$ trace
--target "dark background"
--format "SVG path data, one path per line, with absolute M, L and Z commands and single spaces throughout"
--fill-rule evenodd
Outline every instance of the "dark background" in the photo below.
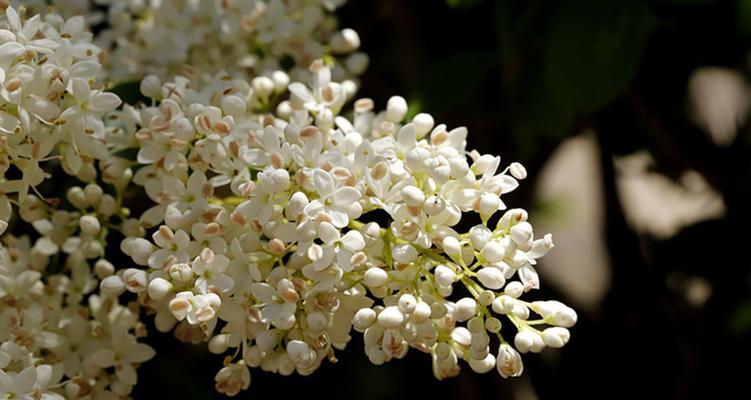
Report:
M 449 126 L 469 126 L 469 146 L 485 153 L 501 154 L 505 162 L 521 161 L 530 174 L 519 190 L 503 199 L 510 207 L 525 207 L 534 215 L 545 215 L 543 202 L 536 196 L 537 178 L 560 144 L 585 132 L 595 146 L 597 178 L 588 183 L 602 193 L 595 205 L 600 212 L 595 233 L 603 244 L 608 263 L 602 264 L 610 278 L 601 298 L 579 309 L 579 320 L 565 349 L 524 356 L 524 377 L 506 381 L 494 371 L 480 376 L 465 366 L 459 377 L 439 382 L 432 376 L 430 357 L 414 350 L 405 358 L 380 367 L 370 365 L 362 349 L 362 337 L 357 333 L 337 364 L 326 364 L 310 377 L 281 377 L 253 368 L 251 387 L 237 398 L 306 397 L 383 399 L 408 397 L 469 399 L 600 398 L 719 398 L 725 395 L 747 396 L 751 350 L 751 265 L 746 254 L 751 194 L 751 153 L 748 127 L 741 121 L 728 144 L 718 145 L 698 120 L 688 100 L 690 78 L 703 67 L 720 67 L 747 80 L 751 34 L 751 1 L 531 0 L 352 0 L 340 10 L 341 26 L 356 29 L 371 60 L 359 96 L 372 97 L 381 109 L 392 94 L 407 97 L 413 114 L 424 110 Z M 724 204 L 723 215 L 687 222 L 667 237 L 636 228 L 627 217 L 614 158 L 641 151 L 652 156 L 649 173 L 677 183 L 686 170 L 698 172 Z M 201 346 L 181 345 L 165 334 L 150 339 L 160 350 L 160 356 L 142 366 L 133 398 L 220 398 L 213 390 L 213 376 L 221 365 L 221 357 L 208 354 Z M 560 299 L 578 307 L 565 288 L 549 283 L 542 274 L 543 289 L 532 297 Z M 710 291 L 698 303 L 690 300 L 688 283 L 698 281 Z M 545 258 L 553 264 L 557 253 L 567 251 L 560 245 Z M 665 207 L 659 196 L 654 203 L 638 207 Z M 584 282 L 588 274 L 571 270 Z M 572 174 L 571 181 L 589 178 Z

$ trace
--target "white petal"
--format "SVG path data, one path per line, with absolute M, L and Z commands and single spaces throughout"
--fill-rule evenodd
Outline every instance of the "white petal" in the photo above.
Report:
M 131 363 L 125 362 L 121 362 L 116 369 L 116 374 L 119 379 L 126 383 L 130 385 L 135 385 L 137 382 L 137 375 L 135 369 Z
M 69 71 L 71 76 L 77 78 L 82 78 L 86 79 L 93 78 L 98 73 L 102 66 L 98 62 L 91 60 L 84 60 L 75 63 L 71 67 Z
M 233 288 L 236 282 L 232 278 L 224 274 L 220 274 L 222 275 L 216 276 L 212 281 L 210 285 L 217 289 L 223 293 L 229 293 Z
M 36 369 L 32 365 L 23 370 L 15 377 L 14 382 L 14 387 L 15 391 L 19 394 L 23 394 L 27 393 L 31 391 L 34 384 L 36 383 L 37 375 Z
M 360 192 L 356 189 L 347 185 L 336 190 L 333 197 L 334 204 L 339 205 L 348 205 L 358 200 L 362 197 Z
M 133 363 L 142 363 L 154 357 L 156 353 L 154 349 L 146 344 L 140 343 L 136 343 L 128 347 L 125 357 L 126 360 Z
M 310 203 L 306 205 L 303 211 L 306 217 L 311 219 L 315 219 L 318 214 L 327 211 L 320 200 L 315 200 Z
M 415 127 L 413 123 L 409 123 L 400 129 L 397 135 L 397 148 L 401 151 L 403 155 L 410 149 L 414 148 L 416 143 L 416 132 Z
M 9 64 L 25 52 L 25 47 L 17 42 L 6 42 L 0 46 L 0 64 L 5 65 Z
M 331 224 L 332 223 L 335 227 L 340 228 L 347 226 L 349 219 L 348 215 L 345 212 L 333 209 L 329 209 L 329 214 L 332 220 Z
M 253 283 L 250 288 L 251 292 L 256 299 L 262 302 L 269 303 L 273 303 L 273 298 L 277 292 L 275 288 L 270 285 L 266 283 Z
M 155 163 L 163 158 L 166 152 L 166 149 L 160 147 L 152 146 L 147 145 L 139 150 L 137 157 L 137 161 L 142 164 L 150 164 Z
M 115 362 L 115 352 L 111 349 L 106 348 L 98 350 L 87 357 L 98 367 L 105 368 L 113 366 Z
M 336 241 L 340 239 L 340 233 L 338 229 L 328 222 L 322 222 L 318 228 L 318 234 L 321 239 L 326 243 L 331 243 Z
M 79 15 L 80 16 L 74 16 L 70 18 L 64 23 L 62 31 L 69 34 L 75 34 L 83 32 L 85 26 L 85 22 L 84 17 Z
M 17 11 L 12 7 L 8 7 L 5 12 L 8 22 L 13 31 L 17 31 L 21 28 L 19 15 Z
M 289 84 L 288 88 L 290 92 L 304 102 L 315 101 L 308 90 L 304 84 L 297 82 Z
M 45 364 L 36 367 L 37 381 L 42 388 L 46 388 L 51 382 L 53 371 L 52 366 Z
M 331 174 L 324 170 L 320 169 L 316 169 L 314 173 L 314 186 L 318 194 L 321 198 L 325 198 L 330 196 L 334 191 L 335 186 L 335 182 Z
M 91 94 L 90 86 L 86 80 L 79 78 L 72 78 L 70 86 L 69 91 L 71 91 L 75 97 L 78 102 L 83 102 L 89 99 Z
M 107 112 L 115 110 L 122 102 L 120 98 L 116 94 L 108 92 L 100 92 L 93 96 L 90 101 L 90 109 L 97 112 Z
M 342 237 L 341 241 L 344 246 L 348 249 L 354 251 L 358 251 L 362 250 L 365 246 L 365 242 L 363 237 L 361 233 L 357 231 L 350 230 Z

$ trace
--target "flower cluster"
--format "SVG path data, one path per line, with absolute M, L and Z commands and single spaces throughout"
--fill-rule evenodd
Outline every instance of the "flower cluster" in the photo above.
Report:
M 0 252 L 0 393 L 13 398 L 53 398 L 115 395 L 126 396 L 136 382 L 134 365 L 150 359 L 155 351 L 135 340 L 146 333 L 138 317 L 138 311 L 97 294 L 98 278 L 113 273 L 115 269 L 104 257 L 105 236 L 118 213 L 117 200 L 94 183 L 82 187 L 72 187 L 66 195 L 72 209 L 59 209 L 59 199 L 46 199 L 35 189 L 56 170 L 85 182 L 92 182 L 98 177 L 115 185 L 116 180 L 108 176 L 110 152 L 106 144 L 103 115 L 120 106 L 120 99 L 93 80 L 100 69 L 100 49 L 91 43 L 92 35 L 84 30 L 84 19 L 80 17 L 65 19 L 53 14 L 23 19 L 14 8 L 7 8 L 0 23 L 0 227 L 0 234 L 14 224 L 22 234 L 33 228 L 35 238 L 4 233 Z
M 501 199 L 527 176 L 519 162 L 502 167 L 500 157 L 466 149 L 467 129 L 438 124 L 425 112 L 409 117 L 406 99 L 394 95 L 379 113 L 371 99 L 355 97 L 357 86 L 331 57 L 316 38 L 328 40 L 328 51 L 345 54 L 358 48 L 357 35 L 326 21 L 320 10 L 338 5 L 336 1 L 166 1 L 109 3 L 109 22 L 97 42 L 118 39 L 113 55 L 129 57 L 135 70 L 105 73 L 110 77 L 155 72 L 139 82 L 147 103 L 125 104 L 96 80 L 105 57 L 80 16 L 65 19 L 55 14 L 25 18 L 9 6 L 0 24 L 0 234 L 0 393 L 13 398 L 117 398 L 127 396 L 137 382 L 136 367 L 154 356 L 155 350 L 140 341 L 150 325 L 187 343 L 206 343 L 211 352 L 228 355 L 215 377 L 217 391 L 232 396 L 249 387 L 251 366 L 282 374 L 310 374 L 346 347 L 355 331 L 363 333 L 366 357 L 377 365 L 404 356 L 412 348 L 430 354 L 437 379 L 456 376 L 462 359 L 480 374 L 496 368 L 502 377 L 518 376 L 524 367 L 519 353 L 566 345 L 577 313 L 557 301 L 526 301 L 522 296 L 540 286 L 535 263 L 553 247 L 551 235 L 535 236 L 524 209 L 508 209 Z M 249 69 L 237 67 L 248 44 L 266 58 Z M 199 60 L 217 64 L 192 64 L 201 73 L 169 78 L 179 63 Z M 313 60 L 306 69 L 279 70 L 280 55 L 292 55 L 296 65 Z M 42 187 L 53 177 L 65 177 L 46 198 Z M 198 51 L 219 51 L 217 57 L 193 54 Z M 215 72 L 220 64 L 231 72 Z
M 324 57 L 331 60 L 339 59 L 334 68 L 335 76 L 340 79 L 360 75 L 368 65 L 368 57 L 358 50 L 360 43 L 359 35 L 352 29 L 338 29 L 336 17 L 332 13 L 347 0 L 169 0 L 153 1 L 131 0 L 120 1 L 102 0 L 96 2 L 59 0 L 51 2 L 54 8 L 71 15 L 83 14 L 88 16 L 89 22 L 103 27 L 95 42 L 108 53 L 104 66 L 106 78 L 115 81 L 143 77 L 148 74 L 155 74 L 163 78 L 180 74 L 210 76 L 223 69 L 247 78 L 281 69 L 287 70 L 293 77 L 304 79 L 307 67 L 313 60 Z M 34 10 L 46 7 L 43 0 Z
M 193 342 L 207 341 L 211 352 L 236 354 L 217 375 L 217 389 L 232 395 L 249 385 L 249 366 L 284 374 L 309 374 L 349 342 L 351 328 L 364 333 L 366 356 L 377 365 L 404 356 L 410 347 L 431 354 L 437 378 L 456 376 L 462 359 L 475 371 L 486 372 L 497 366 L 502 377 L 517 376 L 522 372 L 520 353 L 565 345 L 577 316 L 573 310 L 557 302 L 525 302 L 520 295 L 540 286 L 534 263 L 554 246 L 549 234 L 536 240 L 524 209 L 508 209 L 495 224 L 489 223 L 498 211 L 506 209 L 500 196 L 514 190 L 527 173 L 517 162 L 500 171 L 500 157 L 465 150 L 467 130 L 437 125 L 428 113 L 406 119 L 407 102 L 399 96 L 391 97 L 384 112 L 375 113 L 371 99 L 356 99 L 351 117 L 340 112 L 350 92 L 330 79 L 330 70 L 319 61 L 312 64 L 310 83 L 291 82 L 289 100 L 279 103 L 275 114 L 249 112 L 262 104 L 250 84 L 221 75 L 205 88 L 184 79 L 160 85 L 154 76 L 143 80 L 142 91 L 153 97 L 153 105 L 119 112 L 113 135 L 135 138 L 139 163 L 145 164 L 133 177 L 155 204 L 142 215 L 141 224 L 153 231 L 151 241 L 135 235 L 124 240 L 121 249 L 143 268 L 127 268 L 101 282 L 109 294 L 136 293 L 144 306 L 154 311 L 158 330 L 174 330 L 178 338 Z M 466 214 L 476 214 L 480 222 L 463 234 L 454 229 Z M 517 330 L 512 346 L 503 338 L 501 317 Z M 384 224 L 360 221 L 378 210 L 385 211 Z M 491 350 L 491 338 L 501 346 L 497 352 Z

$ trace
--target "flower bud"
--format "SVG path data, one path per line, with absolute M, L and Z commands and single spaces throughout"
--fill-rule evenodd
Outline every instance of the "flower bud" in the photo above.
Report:
M 398 306 L 400 311 L 405 314 L 409 314 L 413 312 L 418 304 L 416 299 L 413 295 L 409 294 L 404 294 L 400 296 L 398 302 Z
M 162 84 L 161 80 L 157 76 L 153 75 L 148 75 L 141 80 L 139 87 L 140 91 L 144 96 L 155 99 L 159 99 L 161 94 Z
M 491 263 L 495 263 L 503 260 L 505 256 L 505 250 L 501 244 L 498 241 L 492 240 L 485 244 L 482 248 L 481 255 L 487 262 Z
M 346 28 L 333 34 L 329 43 L 332 53 L 348 53 L 360 48 L 360 39 L 358 33 L 352 29 Z
M 251 85 L 253 89 L 258 96 L 262 98 L 267 98 L 273 93 L 274 89 L 274 82 L 269 78 L 264 76 L 260 76 L 255 78 L 251 81 Z
M 494 300 L 495 298 L 495 294 L 492 290 L 488 290 L 486 289 L 479 293 L 478 297 L 477 298 L 478 303 L 483 306 L 490 306 Z
M 467 328 L 470 332 L 475 333 L 482 332 L 484 329 L 484 324 L 482 318 L 476 316 L 472 318 L 467 322 Z
M 414 116 L 412 121 L 415 127 L 416 137 L 418 140 L 424 138 L 433 128 L 435 123 L 433 118 L 430 114 L 424 113 L 420 113 Z
M 98 203 L 101 198 L 103 194 L 102 188 L 98 185 L 93 183 L 87 185 L 84 189 L 84 193 L 85 197 L 89 204 L 93 205 Z
M 83 215 L 79 220 L 79 226 L 82 232 L 88 235 L 92 236 L 96 235 L 100 232 L 101 228 L 100 222 L 95 216 L 91 215 Z
M 445 253 L 453 258 L 461 255 L 461 247 L 460 243 L 458 239 L 452 236 L 446 236 L 443 240 L 441 244 Z
M 499 221 L 498 226 L 508 227 L 516 224 L 522 222 L 527 221 L 528 217 L 528 213 L 523 209 L 517 208 L 506 211 Z
M 416 324 L 421 324 L 426 321 L 431 315 L 431 306 L 426 303 L 427 302 L 422 301 L 418 301 L 412 314 L 410 320 Z
M 476 210 L 484 220 L 488 219 L 497 211 L 501 208 L 502 204 L 500 199 L 498 195 L 491 193 L 484 193 L 479 197 L 478 207 Z
M 575 325 L 577 321 L 577 316 L 576 311 L 569 307 L 564 307 L 555 312 L 553 320 L 555 324 L 562 327 L 567 328 L 571 327 Z
M 126 287 L 122 279 L 119 276 L 113 275 L 103 279 L 100 283 L 100 289 L 103 294 L 110 296 L 116 297 L 125 292 Z
M 506 314 L 510 312 L 513 308 L 513 306 L 517 303 L 513 297 L 506 295 L 499 296 L 493 301 L 492 306 L 493 311 L 499 314 Z
M 243 115 L 246 111 L 247 106 L 244 100 L 237 96 L 233 95 L 223 96 L 221 103 L 221 107 L 224 113 L 231 116 L 235 117 L 239 117 Z
M 353 318 L 353 326 L 356 331 L 360 332 L 364 332 L 368 328 L 374 324 L 377 318 L 376 313 L 373 309 L 369 308 L 362 308 L 356 312 Z
M 136 264 L 144 266 L 148 264 L 148 257 L 152 254 L 153 248 L 152 244 L 148 241 L 146 239 L 129 237 L 124 240 L 121 244 L 121 250 L 132 258 Z
M 500 289 L 505 285 L 505 278 L 502 272 L 498 268 L 492 267 L 484 267 L 477 272 L 477 277 L 481 284 L 485 287 L 489 289 L 495 290 Z
M 408 185 L 402 189 L 402 196 L 406 204 L 411 207 L 421 207 L 425 201 L 425 195 L 423 191 L 412 185 Z
M 530 351 L 536 353 L 541 351 L 545 346 L 542 337 L 538 333 L 526 328 L 522 328 L 516 335 L 514 340 L 514 344 L 518 351 L 522 353 L 526 353 Z
M 385 285 L 388 281 L 389 277 L 388 273 L 384 270 L 378 267 L 372 267 L 367 270 L 364 275 L 363 279 L 363 283 L 367 286 L 371 288 L 378 287 Z
M 408 244 L 401 244 L 393 247 L 392 252 L 393 259 L 402 264 L 409 264 L 417 258 L 418 254 L 416 249 L 412 246 Z
M 389 306 L 380 312 L 377 319 L 379 325 L 387 329 L 395 329 L 399 327 L 404 321 L 404 316 L 397 306 Z
M 549 327 L 543 331 L 543 339 L 546 345 L 552 348 L 561 348 L 569 341 L 570 337 L 570 333 L 568 329 L 561 327 Z
M 299 340 L 292 340 L 287 343 L 287 353 L 291 360 L 296 364 L 303 364 L 309 361 L 310 355 L 310 348 L 307 343 Z
M 514 298 L 519 298 L 523 292 L 524 290 L 524 285 L 520 282 L 516 281 L 512 281 L 507 284 L 504 290 L 504 294 L 505 294 Z
M 472 341 L 472 337 L 471 333 L 467 328 L 461 327 L 455 327 L 451 333 L 451 337 L 454 342 L 463 346 L 469 346 Z
M 83 189 L 77 186 L 72 186 L 74 187 L 69 188 L 66 194 L 68 201 L 75 207 L 82 210 L 90 206 L 90 205 L 84 193 Z
M 453 314 L 454 318 L 458 321 L 464 321 L 468 320 L 474 316 L 477 312 L 477 304 L 475 300 L 469 297 L 465 297 L 456 302 L 456 306 Z
M 274 90 L 277 92 L 281 92 L 285 90 L 289 84 L 290 80 L 289 76 L 283 71 L 278 70 L 271 73 L 271 79 L 274 85 Z
M 423 205 L 423 211 L 430 216 L 439 214 L 446 208 L 445 201 L 441 197 L 433 195 L 434 196 L 429 196 L 426 200 Z
M 513 377 L 517 377 L 521 375 L 523 371 L 523 365 L 520 354 L 515 349 L 506 343 L 500 345 L 500 346 L 496 360 L 496 366 L 499 373 L 503 378 Z
M 148 293 L 151 298 L 155 300 L 160 300 L 166 296 L 172 288 L 172 284 L 168 281 L 162 278 L 157 277 L 150 281 L 148 285 Z
M 488 228 L 483 225 L 474 225 L 469 231 L 470 241 L 472 245 L 476 250 L 480 250 L 484 248 L 489 242 L 492 236 L 492 232 Z
M 515 225 L 511 228 L 511 239 L 518 245 L 524 245 L 531 241 L 533 237 L 533 230 L 532 225 L 525 221 L 519 223 Z
M 227 351 L 230 345 L 230 335 L 225 333 L 224 334 L 220 334 L 213 336 L 209 342 L 208 347 L 209 351 L 214 354 L 221 354 Z
M 175 281 L 182 282 L 186 282 L 190 280 L 193 275 L 192 268 L 188 264 L 182 263 L 178 263 L 169 267 L 169 273 L 170 277 Z
M 357 75 L 361 75 L 367 68 L 369 64 L 369 57 L 365 53 L 361 52 L 354 52 L 348 56 L 345 60 L 345 64 L 347 68 L 352 74 Z
M 527 176 L 527 172 L 524 166 L 521 164 L 517 162 L 513 162 L 509 167 L 509 171 L 514 178 L 521 180 L 525 179 Z
M 115 268 L 108 260 L 104 259 L 98 259 L 94 265 L 94 271 L 97 277 L 102 280 L 110 276 L 115 272 Z
M 437 319 L 442 318 L 447 314 L 448 310 L 445 304 L 440 302 L 436 302 L 431 304 L 431 313 L 430 317 L 433 319 Z
M 320 332 L 324 330 L 328 325 L 328 318 L 321 312 L 314 311 L 307 314 L 306 319 L 307 324 L 310 329 L 315 332 Z
M 499 333 L 502 327 L 502 324 L 499 319 L 498 319 L 494 317 L 490 317 L 485 320 L 485 326 L 486 330 L 492 333 Z
M 397 123 L 403 120 L 407 112 L 408 108 L 406 100 L 400 96 L 393 96 L 388 100 L 387 105 L 386 116 L 389 121 Z
M 439 286 L 445 287 L 450 286 L 457 280 L 457 276 L 455 272 L 450 268 L 444 265 L 439 265 L 435 267 L 433 272 L 435 276 L 437 282 Z
M 113 196 L 108 194 L 104 194 L 100 200 L 97 206 L 97 210 L 99 214 L 105 217 L 108 217 L 112 215 L 116 212 L 116 208 L 117 206 L 116 201 Z
M 471 369 L 477 373 L 486 373 L 492 370 L 496 365 L 496 357 L 491 354 L 487 354 L 484 359 L 478 360 L 471 358 L 468 361 Z
M 264 357 L 263 352 L 258 345 L 254 345 L 247 348 L 243 356 L 244 361 L 251 367 L 259 367 Z
M 139 293 L 145 291 L 147 288 L 147 276 L 146 271 L 134 268 L 129 268 L 124 271 L 122 275 L 122 279 L 125 283 L 127 289 L 134 293 Z

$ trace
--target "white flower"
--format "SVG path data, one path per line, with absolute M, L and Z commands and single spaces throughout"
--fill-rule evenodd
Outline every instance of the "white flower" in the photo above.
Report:
M 261 304 L 262 322 L 272 324 L 281 329 L 290 329 L 294 324 L 296 320 L 295 312 L 297 308 L 297 302 L 299 299 L 299 295 L 295 290 L 294 285 L 288 279 L 281 279 L 275 287 L 265 283 L 255 283 L 251 285 L 251 291 L 256 300 Z
M 118 96 L 112 93 L 95 90 L 91 90 L 87 81 L 80 78 L 75 78 L 71 80 L 71 92 L 75 98 L 77 104 L 65 110 L 60 116 L 63 121 L 72 126 L 76 133 L 84 133 L 96 139 L 104 139 L 104 125 L 101 119 L 100 114 L 115 110 L 122 103 Z
M 152 348 L 145 344 L 136 342 L 132 337 L 123 332 L 118 330 L 113 333 L 112 344 L 112 348 L 104 348 L 96 351 L 88 357 L 91 363 L 101 368 L 105 368 L 114 367 L 117 377 L 125 383 L 129 385 L 135 385 L 137 381 L 137 376 L 133 364 L 137 364 L 145 362 L 154 357 L 155 352 Z
M 218 392 L 231 396 L 237 395 L 240 391 L 248 388 L 251 380 L 249 368 L 241 361 L 237 363 L 233 363 L 222 368 L 215 376 L 215 387 Z
M 312 201 L 305 207 L 304 212 L 307 217 L 314 220 L 320 217 L 324 221 L 330 221 L 335 227 L 340 228 L 347 226 L 350 218 L 357 218 L 361 212 L 361 208 L 357 202 L 361 197 L 361 193 L 355 188 L 348 186 L 343 186 L 337 187 L 333 178 L 329 172 L 317 168 L 313 173 L 314 187 L 319 198 Z

